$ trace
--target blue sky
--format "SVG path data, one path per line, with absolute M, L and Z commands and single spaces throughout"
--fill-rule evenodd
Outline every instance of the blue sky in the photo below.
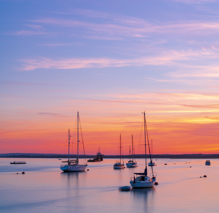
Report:
M 98 116 L 103 118 L 107 114 L 112 116 L 127 115 L 147 110 L 151 115 L 155 115 L 154 120 L 163 121 L 172 116 L 177 118 L 190 117 L 189 113 L 197 114 L 193 122 L 202 120 L 199 116 L 210 117 L 216 119 L 218 115 L 218 89 L 219 65 L 218 54 L 219 44 L 218 40 L 219 32 L 218 12 L 219 1 L 213 0 L 186 0 L 126 1 L 122 0 L 116 1 L 69 1 L 49 0 L 45 1 L 21 0 L 0 0 L 1 16 L 1 24 L 0 35 L 1 39 L 0 64 L 1 79 L 0 84 L 0 98 L 1 102 L 0 113 L 2 119 L 3 141 L 7 139 L 9 130 L 13 132 L 16 128 L 17 123 L 23 123 L 21 130 L 30 129 L 30 121 L 32 121 L 32 130 L 38 131 L 46 130 L 39 127 L 39 122 L 43 122 L 43 116 L 58 116 L 57 123 L 71 122 L 66 118 L 73 115 L 78 110 L 84 112 L 91 120 Z M 123 103 L 111 107 L 111 103 Z M 160 118 L 156 117 L 159 113 Z

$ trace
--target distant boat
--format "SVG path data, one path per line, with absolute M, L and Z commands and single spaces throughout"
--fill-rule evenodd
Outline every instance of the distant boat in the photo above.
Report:
M 148 166 L 156 166 L 155 162 L 152 161 L 152 158 L 148 164 Z M 151 150 L 153 154 L 153 143 L 151 139 Z M 149 145 L 149 144 L 148 143 L 148 145 Z
M 154 162 L 151 160 L 148 164 L 148 166 L 156 166 L 155 162 Z
M 26 162 L 24 161 L 12 161 L 14 162 L 10 162 L 10 164 L 26 164 Z
M 83 164 L 79 164 L 79 134 L 80 120 L 79 116 L 79 112 L 77 112 L 77 158 L 74 160 L 70 160 L 69 156 L 70 154 L 70 128 L 68 131 L 68 160 L 66 161 L 62 161 L 62 163 L 65 163 L 60 165 L 60 169 L 64 172 L 84 172 L 87 166 L 87 164 L 81 165 Z
M 123 186 L 118 188 L 120 189 L 118 190 L 123 191 L 130 191 L 131 189 L 131 187 L 129 186 Z
M 205 165 L 211 165 L 211 164 L 210 160 L 206 160 Z
M 146 148 L 148 143 L 148 147 L 150 156 L 150 160 L 152 160 L 151 157 L 149 143 L 147 128 L 146 123 L 145 111 L 144 114 L 144 129 L 145 151 L 145 169 L 143 173 L 133 173 L 138 176 L 136 178 L 135 175 L 133 179 L 131 179 L 130 183 L 133 188 L 146 188 L 153 187 L 155 183 L 156 179 L 155 175 L 153 171 L 153 167 L 151 167 L 152 175 L 150 176 L 148 175 L 147 166 L 147 161 Z
M 120 161 L 115 163 L 114 165 L 114 169 L 124 169 L 125 168 L 124 163 L 121 163 L 121 133 L 120 135 Z
M 134 162 L 133 157 L 133 134 L 132 137 L 132 159 L 127 162 L 129 163 L 126 163 L 126 166 L 129 168 L 134 168 L 138 167 L 137 162 Z
M 100 153 L 100 147 L 99 147 L 97 155 L 93 158 L 95 159 L 90 159 L 86 162 L 98 162 L 103 161 L 103 154 Z
M 99 161 L 103 161 L 103 154 L 100 153 L 100 146 L 97 154 L 96 157 L 98 160 Z

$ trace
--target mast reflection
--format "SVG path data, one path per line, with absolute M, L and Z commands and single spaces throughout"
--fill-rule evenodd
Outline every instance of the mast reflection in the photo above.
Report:
M 141 202 L 143 208 L 145 212 L 149 212 L 151 207 L 153 206 L 154 202 L 154 196 L 156 191 L 155 187 L 151 187 L 153 188 L 147 188 L 137 189 L 133 188 L 131 191 L 131 195 L 133 196 L 134 200 L 134 202 L 138 203 L 139 207 Z

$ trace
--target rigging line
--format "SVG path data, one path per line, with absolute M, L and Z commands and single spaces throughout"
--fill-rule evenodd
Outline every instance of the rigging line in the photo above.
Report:
M 84 157 L 85 155 L 85 151 L 84 142 L 83 138 L 82 129 L 80 118 L 79 119 L 79 123 L 81 135 L 82 145 L 83 145 Z M 85 159 L 86 161 L 86 156 Z
M 71 147 L 71 152 L 70 152 L 73 156 L 74 154 L 74 145 L 75 143 L 76 145 L 77 146 L 77 141 L 76 143 L 74 142 L 78 140 L 76 139 L 76 135 L 77 135 L 75 130 L 77 129 L 77 121 L 75 121 L 74 127 L 72 133 L 72 137 L 71 135 L 72 141 L 71 139 L 72 142 L 71 143 L 72 149 Z
M 146 151 L 147 136 L 147 132 L 146 119 L 145 112 L 143 112 L 144 116 L 144 135 L 145 149 L 145 168 L 146 166 L 145 170 L 147 170 L 147 157 L 146 153 L 147 149 Z
M 143 149 L 140 149 L 140 145 L 143 145 L 141 144 L 142 138 L 143 133 L 144 125 L 141 121 L 140 135 L 139 139 L 139 143 L 138 146 L 139 144 L 138 149 L 138 153 L 140 154 L 144 154 L 139 151 Z
M 149 152 L 150 160 L 151 164 L 152 164 L 152 158 L 150 148 L 149 136 L 147 128 L 147 122 L 146 124 L 146 129 L 147 139 Z M 153 166 L 151 165 L 152 173 L 153 176 Z M 146 118 L 145 119 L 146 121 Z

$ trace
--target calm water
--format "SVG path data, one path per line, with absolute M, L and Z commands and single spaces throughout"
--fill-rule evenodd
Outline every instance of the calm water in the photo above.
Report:
M 94 163 L 89 163 L 88 167 L 89 171 L 82 173 L 62 173 L 59 167 L 61 161 L 57 159 L 0 159 L 0 212 L 12 213 L 16 212 L 41 213 L 47 212 L 60 213 L 70 212 L 87 213 L 101 212 L 108 213 L 125 212 L 123 213 L 138 212 L 160 213 L 171 212 L 219 212 L 219 160 L 211 159 L 211 166 L 204 166 L 205 160 L 201 159 L 182 159 L 178 160 L 172 159 L 157 159 L 155 168 L 159 185 L 151 189 L 143 189 L 133 190 L 129 192 L 122 192 L 118 190 L 119 186 L 129 185 L 129 181 L 132 176 L 133 172 L 142 172 L 144 169 L 144 159 L 137 159 L 139 167 L 133 169 L 113 170 L 113 165 L 116 159 L 106 159 L 102 162 Z M 25 165 L 10 165 L 9 163 L 15 160 L 23 160 L 28 163 Z M 201 178 L 199 177 L 207 174 L 207 178 Z M 23 170 L 27 173 L 24 175 L 20 174 Z M 167 163 L 166 167 L 163 163 Z M 129 161 L 125 159 L 125 162 Z

